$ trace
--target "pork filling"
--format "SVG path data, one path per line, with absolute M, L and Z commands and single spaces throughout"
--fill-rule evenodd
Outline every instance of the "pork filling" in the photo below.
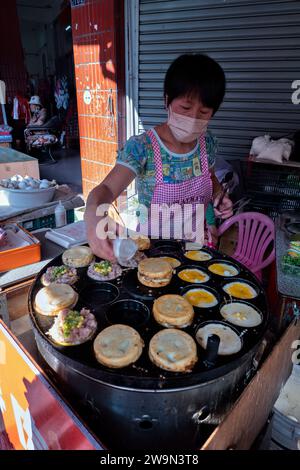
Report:
M 55 341 L 73 344 L 81 343 L 88 339 L 95 330 L 97 326 L 96 320 L 93 314 L 87 309 L 83 308 L 80 312 L 75 310 L 65 309 L 61 311 L 55 320 L 53 325 L 48 333 Z

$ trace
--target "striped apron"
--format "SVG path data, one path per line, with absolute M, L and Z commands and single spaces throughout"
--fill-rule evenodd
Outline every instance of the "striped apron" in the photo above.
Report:
M 155 166 L 156 181 L 150 207 L 147 223 L 140 225 L 140 231 L 146 234 L 152 238 L 180 238 L 188 240 L 195 241 L 194 235 L 197 228 L 197 216 L 200 205 L 202 205 L 202 221 L 205 222 L 205 214 L 206 208 L 212 197 L 212 182 L 209 170 L 206 149 L 205 135 L 200 137 L 200 161 L 201 175 L 189 179 L 179 183 L 164 183 L 163 178 L 163 169 L 159 143 L 151 128 L 147 133 L 150 138 L 153 149 Z M 170 212 L 170 207 L 174 208 L 176 204 L 176 210 Z M 167 216 L 171 220 L 166 220 Z

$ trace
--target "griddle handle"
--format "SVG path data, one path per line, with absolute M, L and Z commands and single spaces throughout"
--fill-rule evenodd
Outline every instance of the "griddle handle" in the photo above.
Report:
M 218 355 L 219 346 L 220 342 L 220 338 L 218 335 L 214 334 L 208 337 L 206 351 L 205 363 L 207 367 L 212 367 L 215 365 Z

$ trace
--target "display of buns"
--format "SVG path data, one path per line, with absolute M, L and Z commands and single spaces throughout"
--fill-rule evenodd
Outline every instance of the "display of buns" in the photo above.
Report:
M 167 371 L 178 372 L 190 372 L 198 360 L 197 355 L 197 347 L 195 341 L 189 334 L 177 329 L 163 329 L 154 335 L 150 341 L 149 348 L 149 358 L 156 366 Z
M 88 266 L 92 261 L 93 261 L 94 257 L 92 250 L 87 246 L 78 246 L 69 249 L 64 252 L 62 256 L 62 260 L 65 265 L 70 267 L 79 268 Z
M 153 315 L 157 323 L 158 323 L 165 327 L 184 328 L 188 326 L 193 322 L 194 316 L 194 311 L 192 305 L 185 299 L 182 296 L 174 294 L 169 294 L 158 297 L 154 302 L 153 305 Z
M 121 324 L 117 324 L 110 326 L 101 331 L 95 339 L 93 345 L 95 356 L 98 362 L 107 367 L 112 368 L 122 368 L 130 365 L 137 361 L 143 351 L 144 343 L 138 332 L 133 328 L 129 326 Z
M 57 315 L 62 309 L 69 308 L 73 308 L 76 304 L 78 300 L 78 294 L 70 285 L 66 284 L 53 283 L 48 286 L 41 288 L 36 295 L 35 299 L 34 306 L 37 312 L 43 315 L 49 316 L 53 316 Z
M 148 258 L 141 261 L 138 266 L 138 279 L 143 285 L 156 288 L 165 286 L 169 284 L 171 280 L 172 276 L 173 270 L 172 266 L 167 262 L 158 258 Z

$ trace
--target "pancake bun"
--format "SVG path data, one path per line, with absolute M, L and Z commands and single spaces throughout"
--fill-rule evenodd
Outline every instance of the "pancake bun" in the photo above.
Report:
M 141 261 L 138 266 L 138 280 L 143 284 L 149 287 L 162 287 L 168 285 L 171 281 L 173 270 L 172 266 L 167 262 L 158 258 L 148 258 Z
M 68 249 L 64 252 L 62 256 L 62 260 L 65 265 L 68 266 L 76 268 L 85 267 L 87 266 L 93 261 L 94 257 L 92 250 L 89 247 L 85 246 L 79 246 Z
M 153 315 L 156 321 L 163 326 L 168 328 L 172 327 L 177 328 L 184 328 L 188 326 L 192 323 L 194 316 L 194 311 L 192 305 L 185 299 L 181 295 L 169 294 L 160 297 L 155 300 L 153 304 Z
M 137 246 L 140 251 L 146 250 L 150 248 L 150 243 L 151 245 L 150 239 L 145 235 L 139 234 L 135 234 L 130 237 L 133 239 Z
M 149 346 L 149 358 L 158 367 L 167 371 L 178 372 L 190 372 L 197 361 L 197 347 L 193 338 L 186 333 L 177 329 L 163 329 L 154 335 L 151 340 Z
M 67 284 L 63 284 L 53 283 L 39 290 L 35 298 L 34 307 L 37 312 L 43 315 L 50 316 L 54 316 L 58 314 L 61 310 L 67 308 L 71 308 L 75 306 L 78 300 L 78 295 L 72 287 Z
M 128 366 L 136 362 L 142 353 L 144 343 L 138 332 L 133 328 L 129 326 L 121 324 L 116 324 L 106 328 L 99 333 L 95 339 L 93 345 L 95 356 L 98 362 L 107 367 L 112 368 L 120 368 Z

